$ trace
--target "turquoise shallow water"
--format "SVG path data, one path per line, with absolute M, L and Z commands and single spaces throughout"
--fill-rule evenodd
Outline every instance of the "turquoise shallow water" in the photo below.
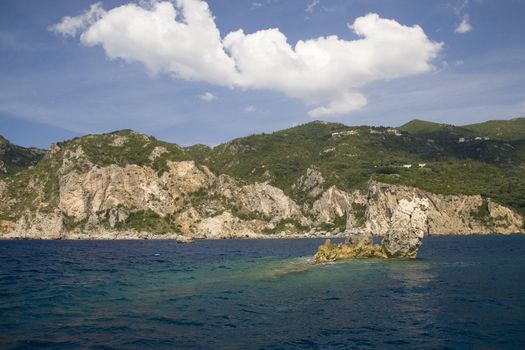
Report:
M 189 246 L 166 241 L 0 241 L 0 349 L 75 349 L 79 348 L 96 349 L 373 349 L 523 349 L 525 342 L 525 236 L 504 236 L 426 238 L 418 259 L 409 261 L 397 260 L 360 260 L 316 266 L 312 265 L 310 257 L 322 240 L 254 240 L 200 241 Z

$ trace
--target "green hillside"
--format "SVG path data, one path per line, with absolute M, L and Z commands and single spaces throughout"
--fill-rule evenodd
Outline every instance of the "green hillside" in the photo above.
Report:
M 90 162 L 100 166 L 105 166 L 113 164 L 123 166 L 128 164 L 145 165 L 150 166 L 158 171 L 167 170 L 166 161 L 170 160 L 175 161 L 193 159 L 182 148 L 175 144 L 157 140 L 153 137 L 129 130 L 121 130 L 106 134 L 91 135 L 75 138 L 71 140 L 57 144 L 62 153 L 67 150 L 74 151 L 78 145 L 80 146 Z M 151 155 L 155 148 L 159 150 L 159 156 L 152 158 Z
M 12 144 L 6 139 L 0 136 L 0 178 L 14 174 L 28 167 L 36 164 L 44 155 L 45 151 L 34 148 L 26 148 Z
M 463 126 L 467 129 L 480 136 L 486 136 L 495 139 L 510 141 L 525 140 L 525 118 L 515 118 L 510 120 L 492 120 L 478 124 L 474 124 Z
M 412 135 L 426 136 L 430 137 L 433 136 L 449 138 L 456 138 L 466 136 L 471 136 L 471 131 L 465 128 L 452 125 L 448 124 L 438 123 L 415 119 L 399 127 L 400 130 Z
M 30 178 L 45 182 L 46 194 L 52 202 L 54 193 L 58 191 L 58 174 L 65 152 L 77 152 L 79 146 L 88 162 L 100 166 L 133 164 L 150 166 L 160 172 L 166 170 L 166 160 L 183 160 L 192 159 L 208 167 L 217 174 L 228 174 L 247 183 L 266 181 L 282 189 L 300 203 L 313 200 L 300 191 L 295 190 L 293 186 L 308 168 L 317 168 L 326 179 L 325 188 L 334 185 L 344 190 L 363 189 L 370 179 L 390 183 L 410 185 L 435 193 L 452 194 L 482 194 L 514 208 L 525 214 L 525 138 L 520 138 L 518 131 L 508 129 L 509 122 L 519 124 L 524 120 L 492 122 L 459 127 L 416 120 L 398 128 L 360 126 L 349 127 L 342 124 L 317 121 L 268 134 L 262 134 L 239 138 L 213 148 L 203 145 L 182 148 L 174 144 L 160 141 L 142 134 L 127 130 L 101 135 L 89 135 L 58 144 L 50 156 L 43 159 L 35 166 L 11 177 L 9 190 L 13 196 L 25 196 L 29 202 L 33 201 L 32 194 L 23 193 Z M 498 138 L 479 131 L 486 129 L 496 130 Z M 80 172 L 86 164 L 79 160 L 75 165 Z M 157 157 L 150 157 L 154 150 L 160 151 Z
M 178 145 L 157 140 L 149 136 L 129 130 L 122 130 L 106 134 L 88 135 L 57 143 L 52 148 L 49 153 L 33 166 L 22 171 L 17 172 L 6 178 L 8 184 L 6 193 L 9 198 L 18 198 L 17 204 L 7 212 L 0 213 L 0 218 L 15 218 L 23 208 L 34 208 L 38 206 L 40 211 L 53 210 L 58 204 L 59 182 L 59 175 L 65 164 L 70 167 L 68 171 L 86 171 L 90 166 L 95 165 L 100 167 L 112 165 L 124 166 L 130 164 L 148 166 L 160 172 L 167 170 L 167 160 L 175 161 L 193 159 L 187 154 Z M 27 191 L 28 184 L 36 188 L 43 188 L 43 192 Z M 157 157 L 150 157 L 155 149 L 159 151 Z M 74 161 L 64 162 L 66 158 Z
M 453 138 L 454 137 L 481 137 L 505 141 L 516 141 L 525 139 L 525 118 L 516 118 L 509 120 L 491 120 L 486 122 L 461 126 L 456 126 L 448 124 L 437 123 L 415 119 L 403 125 L 399 129 L 412 135 L 425 136 L 440 136 Z
M 486 162 L 513 165 L 517 165 L 525 163 L 525 118 L 516 118 L 509 120 L 494 120 L 481 123 L 461 126 L 457 126 L 446 124 L 441 124 L 419 120 L 413 120 L 400 127 L 401 130 L 413 136 L 421 138 L 431 139 L 438 142 L 442 146 L 447 148 L 449 152 L 457 157 L 474 159 Z
M 279 187 L 300 202 L 308 199 L 294 193 L 292 186 L 306 171 L 307 167 L 314 167 L 322 172 L 327 181 L 326 186 L 335 185 L 344 190 L 363 188 L 369 179 L 414 186 L 436 193 L 484 194 L 525 212 L 525 181 L 520 156 L 515 147 L 517 143 L 511 144 L 496 140 L 471 140 L 460 143 L 459 138 L 470 133 L 462 128 L 418 121 L 407 126 L 411 132 L 407 132 L 405 127 L 399 130 L 381 127 L 350 127 L 336 123 L 314 122 L 269 134 L 254 135 L 237 139 L 209 150 L 201 148 L 197 159 L 218 173 L 224 173 L 249 181 L 267 181 Z

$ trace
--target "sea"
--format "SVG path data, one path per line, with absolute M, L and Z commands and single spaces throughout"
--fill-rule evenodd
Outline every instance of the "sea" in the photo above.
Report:
M 203 240 L 190 244 L 179 244 L 173 241 L 0 241 L 0 349 L 525 349 L 525 235 L 489 236 L 470 236 L 426 237 L 416 260 L 380 260 L 366 259 L 319 265 L 313 264 L 312 257 L 322 239 L 233 240 Z

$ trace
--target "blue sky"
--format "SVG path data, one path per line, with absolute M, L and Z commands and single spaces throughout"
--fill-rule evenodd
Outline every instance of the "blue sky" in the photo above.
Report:
M 63 22 L 65 16 L 82 16 L 95 2 L 63 0 L 44 1 L 3 0 L 0 5 L 0 134 L 20 145 L 46 147 L 52 142 L 88 133 L 97 133 L 130 128 L 182 145 L 201 143 L 215 145 L 235 137 L 276 130 L 317 119 L 336 121 L 351 125 L 400 125 L 415 118 L 458 124 L 525 116 L 525 0 L 422 1 L 310 0 L 207 1 L 212 23 L 220 32 L 220 54 L 228 61 L 210 70 L 198 60 L 210 51 L 204 43 L 211 35 L 189 28 L 190 50 L 185 57 L 179 56 L 177 43 L 169 47 L 171 53 L 157 52 L 154 35 L 144 35 L 139 38 L 121 38 L 113 28 L 104 32 L 101 25 L 120 25 L 115 8 L 130 6 L 130 1 L 102 1 L 103 14 L 91 19 L 73 35 L 66 35 L 64 31 L 71 27 L 51 27 Z M 284 63 L 271 61 L 274 56 L 253 54 L 253 47 L 259 48 L 267 43 L 249 35 L 258 31 L 284 38 L 294 51 L 297 41 L 311 43 L 316 50 L 319 38 L 337 34 L 341 45 L 312 58 L 308 55 L 299 58 L 314 66 L 326 55 L 333 60 L 339 60 L 341 74 L 348 78 L 346 83 L 332 69 L 325 72 L 331 78 L 322 83 L 324 70 L 319 77 L 307 69 L 295 71 L 291 83 L 279 68 Z M 377 27 L 372 28 L 380 37 L 399 29 L 399 35 L 383 46 L 371 45 L 360 51 L 345 50 L 345 43 L 365 39 L 356 33 L 357 18 L 363 18 L 363 31 L 372 21 Z M 155 4 L 142 1 L 131 14 L 152 14 Z M 217 78 L 232 59 L 242 73 Z M 224 37 L 240 29 L 244 32 L 228 46 Z M 380 63 L 359 67 L 360 54 Z M 406 53 L 402 62 L 388 55 L 397 50 Z M 171 6 L 177 11 L 182 11 L 181 2 L 193 3 L 201 0 L 184 0 Z M 132 28 L 136 27 L 136 18 L 124 18 Z M 179 67 L 181 62 L 194 71 L 187 73 Z M 425 34 L 418 33 L 414 26 L 419 26 Z M 347 54 L 351 61 L 338 57 Z M 376 13 L 379 19 L 371 17 L 369 13 Z M 425 55 L 411 59 L 421 52 Z

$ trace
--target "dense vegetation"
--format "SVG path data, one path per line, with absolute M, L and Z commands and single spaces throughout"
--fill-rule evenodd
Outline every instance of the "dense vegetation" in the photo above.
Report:
M 64 143 L 58 143 L 59 147 L 73 148 L 79 144 L 83 151 L 91 162 L 100 166 L 105 166 L 113 164 L 121 166 L 129 164 L 134 164 L 143 166 L 147 165 L 160 172 L 167 170 L 166 162 L 170 160 L 174 161 L 187 160 L 192 157 L 185 152 L 178 145 L 157 140 L 153 137 L 149 137 L 143 134 L 135 132 L 131 130 L 122 130 L 111 133 L 99 135 L 90 135 L 73 139 Z M 160 151 L 156 157 L 151 157 L 152 153 L 156 147 Z
M 498 127 L 498 121 L 459 127 L 416 120 L 396 129 L 381 127 L 349 127 L 336 123 L 314 122 L 270 134 L 254 135 L 238 139 L 211 149 L 202 148 L 191 154 L 217 173 L 224 173 L 250 181 L 269 181 L 300 201 L 306 200 L 292 191 L 292 186 L 305 172 L 308 167 L 314 167 L 322 172 L 326 179 L 328 186 L 334 184 L 345 190 L 363 188 L 370 179 L 418 187 L 435 193 L 452 194 L 483 194 L 525 213 L 525 118 L 500 122 L 504 126 Z
M 45 151 L 34 148 L 26 148 L 12 144 L 0 135 L 0 178 L 14 174 L 30 166 L 34 165 L 45 155 Z
M 471 124 L 464 127 L 479 135 L 483 135 L 497 139 L 509 141 L 516 141 L 524 139 L 525 131 L 525 118 L 516 118 L 509 120 L 493 120 L 482 123 L 476 124 Z

